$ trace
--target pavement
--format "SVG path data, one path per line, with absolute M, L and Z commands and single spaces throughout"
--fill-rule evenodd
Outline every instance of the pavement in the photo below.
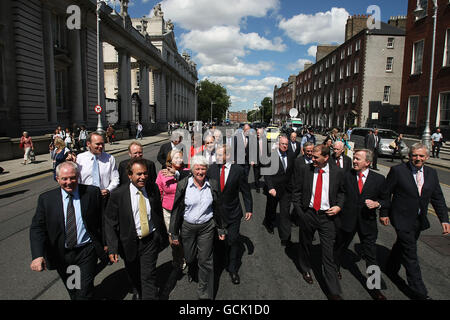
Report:
M 23 158 L 4 161 L 0 162 L 0 167 L 4 168 L 4 173 L 0 174 L 0 185 L 5 185 L 24 179 L 43 174 L 48 173 L 53 171 L 52 165 L 52 161 L 50 157 L 50 153 L 38 155 L 37 154 L 35 162 L 24 165 L 22 164 Z M 113 144 L 105 144 L 105 151 L 112 155 L 121 153 L 127 151 L 128 145 L 136 139 L 119 140 Z M 156 135 L 144 137 L 143 139 L 138 141 L 144 146 L 164 141 L 168 141 L 168 136 L 167 131 Z

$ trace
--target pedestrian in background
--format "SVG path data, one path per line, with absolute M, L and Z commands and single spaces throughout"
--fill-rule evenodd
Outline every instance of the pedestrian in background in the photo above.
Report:
M 109 124 L 107 130 L 106 129 L 107 137 L 107 144 L 108 142 L 111 146 L 113 143 L 114 139 L 114 135 L 115 131 L 111 124 Z
M 30 160 L 30 162 L 32 162 L 30 158 L 30 152 L 34 150 L 32 139 L 29 135 L 27 131 L 24 131 L 22 136 L 20 140 L 20 145 L 24 150 L 24 160 L 21 164 L 26 165 L 28 160 Z
M 400 135 L 393 141 L 393 146 L 394 146 L 392 154 L 391 161 L 392 163 L 394 160 L 394 158 L 397 152 L 399 154 L 402 164 L 403 162 L 403 156 L 401 153 L 401 144 L 403 140 L 401 139 L 403 138 L 402 134 L 398 134 Z
M 136 136 L 136 140 L 140 137 L 142 141 L 143 137 L 143 133 L 142 135 L 143 128 L 142 124 L 139 122 L 137 122 L 136 125 L 136 129 L 137 133 Z
M 86 142 L 88 137 L 88 133 L 84 125 L 82 125 L 81 128 L 78 139 L 79 139 L 79 149 L 80 153 L 82 148 L 84 153 L 86 150 Z
M 436 155 L 436 158 L 439 158 L 439 154 L 443 141 L 443 136 L 441 132 L 440 128 L 437 128 L 435 133 L 431 136 L 432 146 L 432 155 L 433 159 Z
M 64 141 L 67 148 L 72 151 L 73 144 L 73 140 L 72 133 L 68 130 L 70 129 L 66 128 Z
M 70 149 L 66 147 L 66 145 L 63 140 L 58 137 L 55 141 L 55 148 L 53 152 L 52 158 L 54 167 L 54 180 L 57 181 L 56 170 L 59 164 L 60 164 L 66 161 L 71 161 L 76 162 L 76 157 L 74 153 L 72 153 Z

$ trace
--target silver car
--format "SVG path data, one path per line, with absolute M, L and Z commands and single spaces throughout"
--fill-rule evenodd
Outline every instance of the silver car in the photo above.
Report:
M 378 134 L 380 138 L 379 151 L 378 149 L 379 155 L 391 156 L 394 150 L 389 147 L 391 142 L 395 140 L 399 135 L 398 133 L 392 130 L 388 129 L 378 129 Z M 351 133 L 350 140 L 355 143 L 355 148 L 365 148 L 365 139 L 371 129 L 372 128 L 354 128 Z M 404 141 L 402 141 L 400 150 L 402 155 L 403 156 L 407 157 L 409 152 L 409 148 Z

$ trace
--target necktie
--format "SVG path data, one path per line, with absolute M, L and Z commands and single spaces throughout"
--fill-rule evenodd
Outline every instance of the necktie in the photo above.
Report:
M 213 153 L 210 153 L 209 158 L 209 163 L 211 164 L 213 162 L 213 158 L 211 157 L 213 157 Z
M 99 187 L 100 187 L 100 181 L 99 166 L 98 161 L 96 156 L 94 156 L 92 172 L 93 185 Z
M 141 236 L 142 238 L 146 237 L 149 233 L 149 225 L 147 215 L 147 211 L 145 199 L 143 195 L 142 191 L 138 190 L 139 196 L 139 212 L 140 218 L 141 232 Z
M 294 143 L 292 143 L 292 148 L 295 153 L 296 150 L 296 144 Z
M 339 168 L 340 166 L 340 157 L 336 159 L 336 163 Z
M 259 139 L 259 149 L 260 153 L 259 153 L 261 157 L 262 155 L 262 139 Z
M 67 208 L 66 227 L 66 243 L 68 248 L 71 249 L 77 245 L 77 230 L 76 223 L 75 210 L 73 204 L 73 195 L 69 194 L 69 200 Z
M 223 191 L 225 184 L 225 165 L 222 165 L 221 173 L 220 178 L 220 185 L 221 191 Z
M 287 168 L 286 157 L 287 156 L 286 152 L 282 153 L 281 152 L 281 157 L 283 158 L 281 158 L 284 169 L 285 172 Z
M 324 171 L 325 170 L 320 169 L 319 170 L 316 183 L 316 188 L 315 190 L 313 208 L 317 211 L 319 211 L 321 206 L 322 187 L 323 181 L 322 175 Z
M 363 176 L 364 176 L 362 172 L 359 172 L 358 175 L 359 176 L 358 183 L 359 192 L 360 194 L 362 193 L 363 185 L 364 185 L 363 180 Z
M 417 183 L 417 184 L 419 195 L 421 195 L 421 193 L 424 181 L 423 176 L 423 172 L 424 171 L 421 170 L 417 171 L 416 179 Z

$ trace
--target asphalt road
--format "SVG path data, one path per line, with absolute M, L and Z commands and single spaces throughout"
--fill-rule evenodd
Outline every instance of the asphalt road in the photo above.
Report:
M 281 247 L 277 232 L 273 235 L 267 233 L 262 224 L 265 207 L 265 196 L 252 190 L 254 202 L 254 215 L 251 221 L 242 223 L 241 227 L 242 251 L 242 265 L 239 272 L 241 279 L 241 285 L 233 285 L 227 272 L 222 270 L 216 273 L 216 299 L 221 300 L 325 300 L 324 286 L 320 273 L 320 247 L 317 238 L 313 252 L 313 276 L 315 280 L 314 285 L 308 285 L 301 277 L 296 261 L 298 242 L 298 228 L 293 226 L 292 237 L 295 246 L 287 250 Z M 55 270 L 38 273 L 30 271 L 31 259 L 29 241 L 29 227 L 36 207 L 38 195 L 57 186 L 49 174 L 25 180 L 20 184 L 10 188 L 4 186 L 0 191 L 0 270 L 0 300 L 14 299 L 25 300 L 36 299 L 45 300 L 50 299 L 67 300 L 69 297 Z M 442 244 L 441 228 L 436 217 L 430 215 L 431 228 L 423 233 L 418 245 L 418 250 L 423 277 L 429 291 L 429 295 L 435 299 L 450 299 L 450 257 L 447 250 L 430 246 L 430 240 Z M 358 257 L 359 242 L 357 236 L 347 252 L 342 271 L 343 277 L 341 281 L 344 298 L 350 300 L 370 300 L 371 298 L 365 289 L 365 262 Z M 95 282 L 97 299 L 130 299 L 123 261 L 113 266 L 108 266 L 99 273 Z M 395 240 L 395 233 L 392 227 L 384 227 L 380 225 L 377 246 L 379 260 L 382 270 L 388 254 Z M 170 299 L 178 300 L 182 299 L 195 300 L 197 283 L 189 283 L 184 275 L 170 294 Z M 171 268 L 171 252 L 167 249 L 160 254 L 158 261 L 158 284 L 162 287 L 167 281 Z M 388 299 L 403 300 L 409 298 L 384 275 L 385 288 L 384 292 Z M 160 144 L 145 147 L 143 156 L 156 162 L 156 156 Z M 116 162 L 126 159 L 127 155 L 116 155 Z M 254 182 L 252 170 L 248 181 Z M 400 274 L 406 280 L 403 268 Z

